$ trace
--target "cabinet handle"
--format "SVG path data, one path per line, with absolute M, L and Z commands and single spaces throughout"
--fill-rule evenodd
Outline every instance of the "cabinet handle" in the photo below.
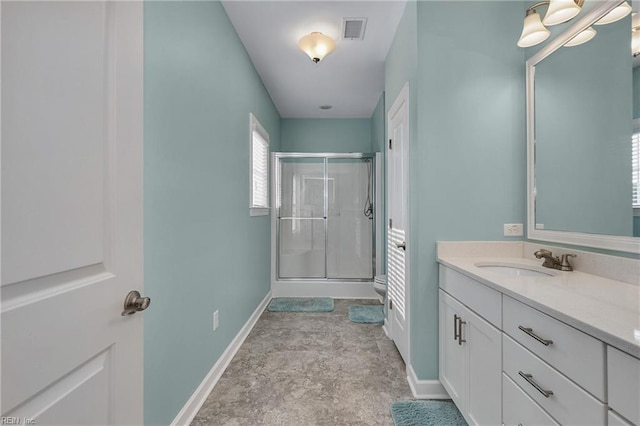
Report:
M 458 331 L 458 321 L 462 318 L 455 314 L 454 315 L 454 341 L 458 339 L 459 338 Z
M 522 377 L 531 385 L 542 394 L 545 398 L 549 398 L 550 395 L 553 395 L 553 392 L 549 390 L 546 390 L 543 388 L 533 380 L 533 375 L 524 373 L 521 371 L 519 371 L 519 375 Z
M 460 346 L 461 344 L 466 342 L 466 340 L 462 338 L 462 325 L 467 323 L 464 321 L 463 321 L 461 317 L 459 317 L 458 324 L 458 342 Z
M 551 345 L 554 342 L 551 340 L 542 338 L 534 333 L 532 328 L 527 328 L 520 325 L 518 328 L 526 334 L 533 338 L 544 345 L 547 346 Z

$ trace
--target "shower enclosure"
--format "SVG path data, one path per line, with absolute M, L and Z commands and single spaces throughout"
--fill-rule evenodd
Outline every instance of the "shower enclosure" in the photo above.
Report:
M 374 251 L 375 228 L 374 223 L 375 163 L 373 154 L 336 154 L 274 153 L 274 175 L 276 218 L 276 280 L 372 281 L 374 273 Z

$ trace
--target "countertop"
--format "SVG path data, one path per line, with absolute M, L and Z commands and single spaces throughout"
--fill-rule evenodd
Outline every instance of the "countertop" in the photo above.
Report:
M 510 257 L 469 257 L 439 256 L 438 262 L 517 300 L 522 302 L 633 356 L 640 358 L 640 286 L 630 284 L 577 271 L 565 272 L 540 267 L 542 261 Z M 480 268 L 474 264 L 481 262 L 496 263 L 511 263 L 530 266 L 540 270 L 546 269 L 555 276 L 543 277 L 510 276 Z

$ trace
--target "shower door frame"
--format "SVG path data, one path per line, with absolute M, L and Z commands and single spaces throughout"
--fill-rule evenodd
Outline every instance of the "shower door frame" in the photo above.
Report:
M 274 206 L 275 232 L 275 281 L 298 282 L 304 281 L 317 282 L 372 282 L 376 269 L 376 217 L 378 213 L 375 208 L 376 204 L 376 153 L 312 153 L 290 152 L 276 152 L 272 154 L 273 165 L 273 178 L 272 205 Z M 288 158 L 323 158 L 323 172 L 324 188 L 323 193 L 324 199 L 323 203 L 324 215 L 323 219 L 324 223 L 324 277 L 280 277 L 280 207 L 278 203 L 278 194 L 280 190 L 281 171 L 280 160 Z M 370 159 L 372 164 L 371 181 L 371 202 L 374 209 L 371 224 L 372 231 L 371 246 L 372 255 L 371 262 L 371 278 L 328 278 L 328 271 L 328 171 L 329 159 Z

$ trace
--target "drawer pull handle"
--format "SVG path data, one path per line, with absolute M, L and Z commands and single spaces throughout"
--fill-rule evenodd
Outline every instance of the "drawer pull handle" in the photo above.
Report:
M 457 314 L 454 314 L 454 342 L 456 339 L 457 341 L 459 337 L 458 332 L 458 321 L 461 320 L 461 316 L 460 318 Z
M 522 377 L 531 385 L 542 394 L 545 398 L 549 398 L 549 396 L 553 395 L 553 392 L 549 390 L 546 390 L 543 388 L 533 380 L 533 375 L 524 373 L 521 371 L 519 371 L 519 375 Z
M 541 343 L 546 346 L 552 345 L 553 341 L 551 340 L 542 338 L 534 333 L 532 328 L 526 328 L 522 326 L 517 327 L 522 331 L 528 335 Z
M 458 333 L 457 331 L 458 339 L 458 344 L 461 345 L 467 341 L 462 337 L 462 326 L 468 322 L 464 321 L 463 321 L 461 317 L 458 317 Z

